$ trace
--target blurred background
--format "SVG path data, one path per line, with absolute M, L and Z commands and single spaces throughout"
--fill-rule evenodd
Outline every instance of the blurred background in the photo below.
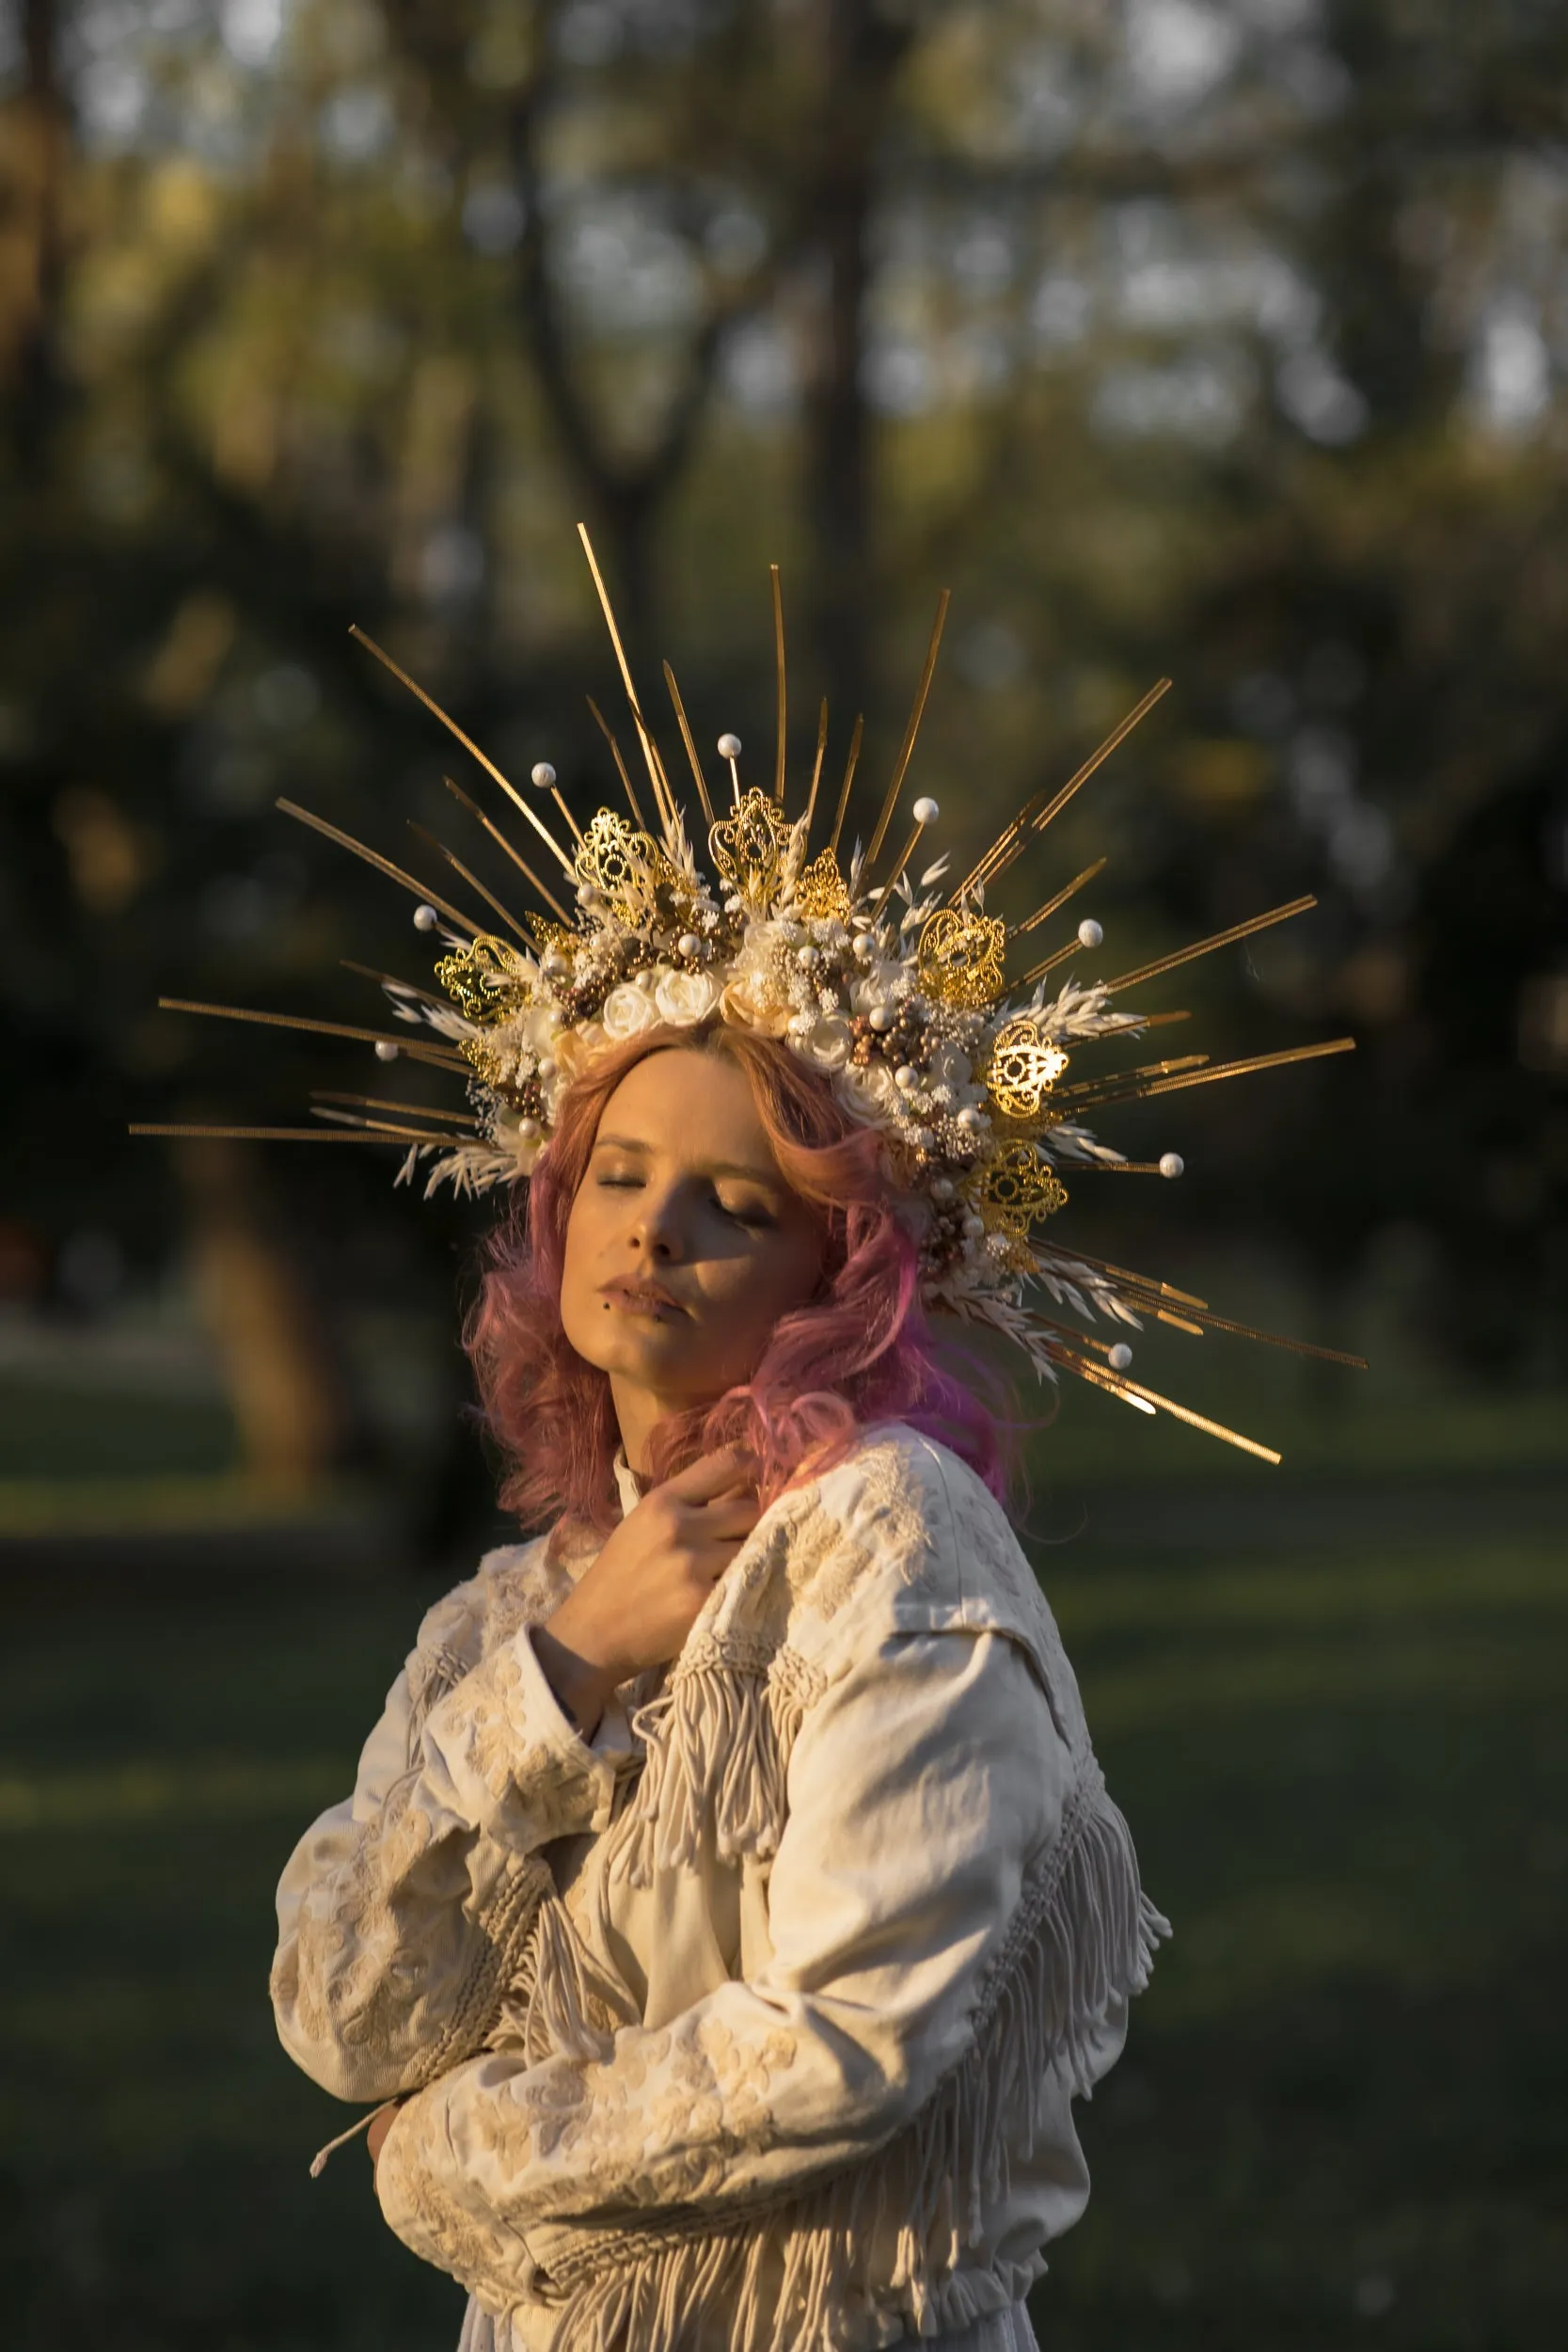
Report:
M 1568 2328 L 1563 1505 L 1568 1502 L 1568 16 L 1523 0 L 5 0 L 0 16 L 0 979 L 8 1052 L 0 1149 L 0 1575 L 6 1589 L 0 2257 L 14 2345 L 404 2352 L 453 2342 L 461 2298 L 381 2228 L 357 2149 L 311 2185 L 305 2165 L 341 2120 L 276 2049 L 265 1995 L 272 1883 L 304 1823 L 337 1794 L 427 1601 L 501 1535 L 457 1335 L 486 1211 L 414 1200 L 380 1152 L 131 1139 L 134 1119 L 302 1122 L 312 1088 L 388 1089 L 369 1045 L 159 1012 L 160 993 L 384 1026 L 372 970 L 427 977 L 406 896 L 276 811 L 286 794 L 435 882 L 427 825 L 498 888 L 505 872 L 442 788 L 479 772 L 346 633 L 366 628 L 515 775 L 548 757 L 579 811 L 614 785 L 587 693 L 620 725 L 618 683 L 572 526 L 589 520 L 650 708 L 668 655 L 704 745 L 732 727 L 766 776 L 774 743 L 768 561 L 783 566 L 797 794 L 828 696 L 830 777 L 865 711 L 862 829 L 881 796 L 942 586 L 954 607 L 912 775 L 966 864 L 1028 793 L 1065 777 L 1159 675 L 1174 690 L 1052 833 L 1030 902 L 1103 852 L 1088 894 L 1118 970 L 1306 891 L 1316 911 L 1155 985 L 1216 1058 L 1355 1033 L 1355 1055 L 1133 1108 L 1106 1132 L 1135 1157 L 1179 1148 L 1183 1184 L 1081 1184 L 1067 1216 L 1083 1246 L 1166 1276 L 1231 1314 L 1371 1359 L 1366 1375 L 1168 1330 L 1139 1348 L 1142 1375 L 1284 1451 L 1278 1471 L 1081 1394 L 1030 1437 L 1028 1530 L 1153 1891 L 1179 1928 L 1119 2068 L 1084 2119 L 1098 2196 L 1036 2298 L 1044 2344 L 1079 2348 L 1555 2347 Z

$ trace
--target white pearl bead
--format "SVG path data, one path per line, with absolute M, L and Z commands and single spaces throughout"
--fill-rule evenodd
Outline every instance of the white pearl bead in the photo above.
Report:
M 872 1010 L 868 1016 L 869 1026 L 876 1032 L 884 1033 L 892 1026 L 893 1017 L 889 1009 L 885 1007 L 879 1006 Z
M 689 932 L 680 936 L 677 942 L 677 952 L 682 956 L 689 959 L 694 958 L 700 953 L 701 942 L 695 934 Z
M 554 787 L 557 781 L 557 772 L 553 765 L 544 760 L 535 764 L 531 770 L 531 781 L 535 787 L 542 790 L 547 790 Z
M 1167 1152 L 1161 1156 L 1159 1163 L 1159 1169 L 1162 1176 L 1167 1179 L 1178 1179 L 1184 1173 L 1184 1161 L 1181 1155 L 1174 1152 Z
M 415 909 L 413 920 L 415 928 L 421 932 L 428 932 L 436 929 L 439 919 L 437 909 L 427 903 L 422 903 Z
M 895 1073 L 895 1083 L 903 1091 L 911 1092 L 918 1084 L 918 1074 L 913 1066 L 906 1064 L 898 1067 Z
M 1126 1343 L 1117 1343 L 1109 1349 L 1106 1361 L 1111 1369 L 1118 1373 L 1124 1372 L 1131 1366 L 1132 1359 L 1132 1350 Z
M 978 1129 L 981 1123 L 981 1116 L 977 1110 L 972 1107 L 966 1107 L 958 1112 L 957 1119 L 958 1125 L 967 1132 L 973 1133 Z
M 913 803 L 912 815 L 916 823 L 927 827 L 935 823 L 940 816 L 940 806 L 933 798 L 922 797 Z
M 1100 946 L 1103 939 L 1103 930 L 1101 925 L 1092 918 L 1085 918 L 1078 925 L 1077 937 L 1082 946 L 1091 949 Z
M 543 1132 L 540 1122 L 530 1115 L 519 1119 L 517 1130 L 519 1139 L 528 1145 L 538 1141 Z
M 732 732 L 726 732 L 718 739 L 717 747 L 720 756 L 727 761 L 733 761 L 738 758 L 741 753 L 742 747 L 740 739 Z
M 539 1061 L 537 1074 L 541 1082 L 548 1082 L 555 1075 L 557 1065 L 553 1058 L 547 1057 Z
M 986 1230 L 985 1219 L 979 1215 L 971 1211 L 962 1220 L 962 1231 L 967 1238 L 977 1239 L 984 1235 Z
M 389 1041 L 378 1041 L 374 1046 L 375 1058 L 384 1063 L 391 1063 L 398 1059 L 401 1049 L 397 1043 Z
M 864 962 L 872 960 L 876 952 L 875 943 L 869 932 L 860 932 L 855 938 L 852 944 L 851 952 L 858 961 Z
M 797 952 L 797 961 L 802 969 L 811 969 L 818 960 L 818 949 L 813 945 L 808 944 L 802 946 Z
M 955 1186 L 951 1179 L 944 1177 L 939 1177 L 933 1181 L 930 1186 L 931 1197 L 938 1201 L 945 1203 L 953 1199 L 955 1194 Z

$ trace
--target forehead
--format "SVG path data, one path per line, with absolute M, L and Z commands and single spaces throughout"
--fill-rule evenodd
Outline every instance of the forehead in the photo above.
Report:
M 753 1166 L 762 1173 L 776 1169 L 774 1155 L 745 1072 L 726 1055 L 674 1049 L 651 1055 L 628 1072 L 605 1104 L 598 1134 L 629 1139 L 665 1155 L 694 1163 L 717 1161 Z

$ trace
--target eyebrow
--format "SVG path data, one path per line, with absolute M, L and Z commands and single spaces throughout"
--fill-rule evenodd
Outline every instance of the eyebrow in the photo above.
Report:
M 730 1176 L 744 1179 L 776 1190 L 784 1184 L 784 1179 L 777 1170 L 761 1168 L 752 1164 L 721 1162 L 705 1164 L 700 1172 L 708 1176 Z M 595 1138 L 594 1150 L 609 1147 L 645 1155 L 655 1148 L 643 1139 L 601 1132 Z

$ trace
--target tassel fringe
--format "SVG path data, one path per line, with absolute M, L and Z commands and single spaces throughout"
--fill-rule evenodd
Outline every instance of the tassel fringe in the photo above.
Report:
M 551 2352 L 841 2352 L 899 2341 L 911 2324 L 920 2335 L 954 2329 L 1022 2299 L 1044 2261 L 960 2268 L 964 2249 L 982 2237 L 985 2210 L 1007 2195 L 1013 2160 L 1031 2154 L 1038 2086 L 1055 2069 L 1085 2098 L 1098 2075 L 1099 2041 L 1116 2003 L 1144 1989 L 1168 1924 L 1142 1893 L 1130 1832 L 1089 1760 L 1062 1828 L 1027 1889 L 975 2004 L 971 2045 L 914 2120 L 879 2151 L 845 2167 L 801 2196 L 719 2217 L 697 2211 L 665 2229 L 564 2234 L 570 2249 L 546 2264 L 560 2306 Z M 719 1837 L 761 1830 L 760 1811 L 725 1815 L 722 1777 L 714 1820 Z M 687 1848 L 697 1814 L 688 1804 L 670 1846 Z
M 638 1710 L 632 1726 L 645 1747 L 645 1766 L 614 1867 L 637 1887 L 650 1886 L 659 1872 L 693 1867 L 711 1835 L 718 1860 L 767 1859 L 776 1852 L 788 1813 L 786 1779 L 789 1757 L 807 1708 L 821 1689 L 821 1677 L 792 1652 L 780 1649 L 766 1661 L 766 1670 L 736 1671 L 733 1641 L 721 1653 L 710 1643 L 683 1660 L 668 1688 Z

